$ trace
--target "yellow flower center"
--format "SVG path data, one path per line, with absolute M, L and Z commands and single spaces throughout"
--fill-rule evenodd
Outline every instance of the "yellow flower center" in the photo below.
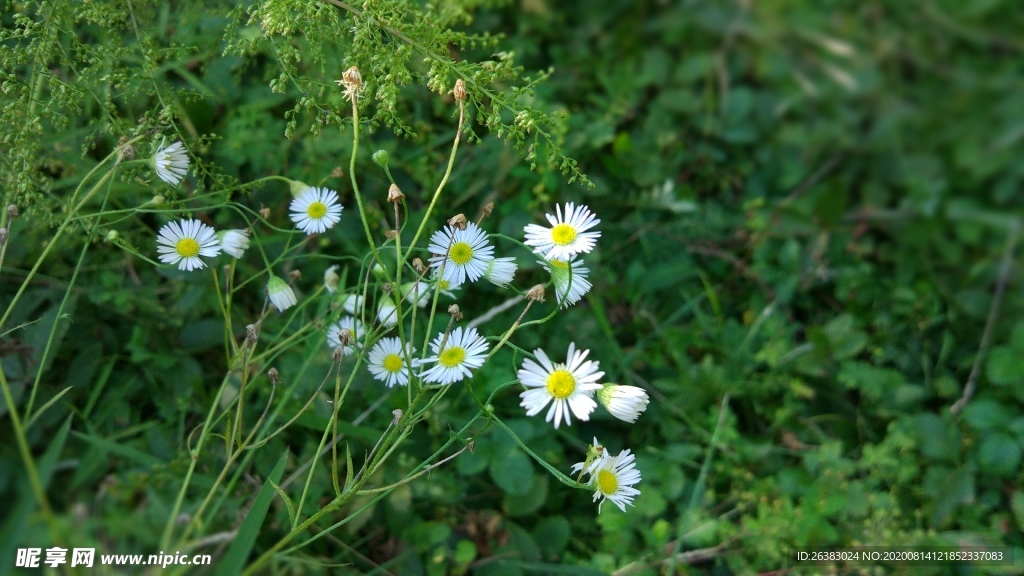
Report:
M 469 262 L 473 255 L 473 251 L 470 245 L 465 242 L 458 242 L 453 245 L 450 250 L 450 258 L 452 262 L 459 265 L 463 265 Z
M 546 387 L 547 391 L 556 399 L 564 399 L 570 396 L 574 391 L 576 387 L 576 381 L 572 374 L 563 369 L 559 369 L 550 374 L 547 380 Z
M 565 223 L 561 223 L 552 228 L 551 233 L 553 242 L 558 245 L 563 246 L 570 244 L 575 240 L 577 233 L 574 227 Z
M 307 209 L 307 213 L 310 218 L 314 219 L 318 219 L 323 218 L 327 211 L 327 206 L 321 202 L 317 201 L 310 204 Z
M 439 357 L 439 363 L 447 368 L 452 368 L 460 365 L 464 361 L 466 354 L 465 350 L 462 347 L 454 346 L 443 351 Z
M 176 245 L 176 250 L 178 254 L 184 258 L 189 258 L 197 256 L 200 250 L 200 246 L 198 242 L 191 238 L 181 238 Z
M 440 280 L 440 290 L 445 291 L 449 289 L 450 283 L 446 280 Z
M 403 362 L 401 357 L 396 354 L 390 354 L 385 357 L 383 361 L 383 366 L 388 372 L 395 373 L 399 372 L 402 368 Z
M 617 491 L 619 484 L 617 479 L 614 473 L 605 469 L 598 470 L 597 479 L 597 484 L 600 491 L 606 495 L 612 495 Z
M 549 263 L 552 267 L 564 270 L 567 270 L 569 267 L 568 262 L 559 260 L 550 260 Z

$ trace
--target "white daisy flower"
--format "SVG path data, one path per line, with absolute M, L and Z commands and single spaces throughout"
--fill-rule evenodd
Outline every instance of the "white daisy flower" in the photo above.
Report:
M 534 251 L 546 259 L 568 260 L 574 255 L 581 253 L 588 253 L 592 250 L 601 234 L 599 231 L 587 231 L 600 223 L 585 205 L 577 207 L 571 202 L 566 204 L 564 218 L 560 206 L 556 205 L 556 215 L 545 214 L 551 225 L 551 229 L 535 224 L 529 224 L 524 228 L 526 245 L 533 247 Z
M 495 258 L 488 263 L 484 274 L 485 278 L 492 283 L 500 287 L 505 287 L 513 280 L 517 267 L 516 260 L 513 256 L 503 258 Z
M 236 259 L 242 259 L 244 252 L 250 247 L 249 229 L 240 229 L 236 230 L 229 230 L 216 233 L 220 243 L 221 250 Z
M 465 231 L 447 225 L 443 231 L 437 231 L 432 235 L 428 249 L 434 255 L 429 260 L 430 266 L 440 270 L 443 265 L 443 279 L 448 281 L 453 287 L 463 284 L 466 280 L 475 281 L 485 273 L 487 265 L 493 258 L 493 248 L 489 243 L 487 235 L 474 223 L 467 222 Z
M 601 457 L 588 467 L 592 486 L 596 489 L 593 499 L 596 503 L 599 499 L 599 513 L 604 500 L 610 500 L 625 513 L 625 505 L 631 505 L 634 498 L 641 492 L 632 487 L 641 481 L 641 474 L 635 465 L 635 456 L 627 449 L 612 457 L 606 449 Z
M 377 316 L 379 323 L 386 327 L 390 328 L 395 326 L 398 324 L 399 320 L 397 307 L 394 301 L 389 297 L 385 297 L 381 301 L 379 305 Z
M 390 388 L 396 385 L 407 385 L 409 379 L 407 366 L 405 362 L 406 355 L 402 348 L 401 340 L 396 337 L 391 338 L 383 338 L 376 343 L 369 354 L 368 368 L 375 379 L 382 381 Z M 407 344 L 408 356 L 411 358 L 416 349 Z M 413 360 L 414 367 L 417 361 Z
M 356 318 L 349 316 L 345 316 L 329 328 L 327 336 L 327 341 L 329 348 L 334 349 L 342 345 L 341 340 L 341 332 L 346 330 L 351 338 L 351 343 L 347 344 L 343 347 L 343 353 L 348 354 L 356 351 L 365 334 L 362 322 Z
M 401 291 L 405 296 L 406 301 L 419 307 L 423 308 L 428 305 L 432 295 L 432 289 L 430 285 L 425 282 L 417 281 L 404 284 Z
M 158 177 L 165 182 L 172 185 L 177 185 L 186 175 L 190 162 L 189 158 L 180 141 L 176 141 L 168 146 L 161 146 L 156 152 L 153 157 L 153 165 Z
M 534 416 L 550 404 L 546 417 L 547 422 L 554 420 L 554 427 L 558 428 L 563 417 L 567 425 L 571 425 L 570 412 L 582 421 L 587 421 L 597 405 L 592 397 L 594 392 L 601 389 L 603 385 L 596 383 L 605 373 L 599 371 L 599 361 L 584 361 L 590 350 L 577 351 L 574 343 L 570 343 L 568 350 L 566 363 L 553 363 L 542 349 L 538 349 L 533 352 L 541 364 L 527 358 L 518 372 L 518 378 L 523 385 L 530 388 L 520 394 L 522 399 L 521 406 L 527 409 L 527 416 Z
M 267 289 L 268 295 L 271 302 L 279 311 L 284 311 L 297 303 L 297 299 L 295 294 L 291 287 L 283 280 L 277 276 L 271 275 L 268 282 Z
M 324 188 L 310 187 L 300 195 L 292 200 L 290 207 L 291 213 L 290 217 L 299 229 L 305 231 L 308 235 L 325 232 L 339 222 L 343 207 L 339 203 L 339 199 L 335 191 Z
M 337 290 L 339 280 L 340 280 L 339 276 L 336 271 L 340 267 L 337 265 L 332 265 L 325 270 L 323 278 L 325 289 L 331 294 L 335 294 Z
M 443 384 L 449 384 L 463 379 L 472 375 L 470 368 L 479 368 L 484 362 L 488 344 L 484 338 L 479 335 L 475 328 L 465 330 L 461 327 L 457 327 L 448 336 L 446 341 L 444 333 L 439 334 L 430 345 L 433 356 L 422 359 L 422 364 L 437 363 L 434 367 L 421 374 L 424 382 L 437 382 Z M 440 347 L 444 341 L 443 351 Z
M 345 312 L 354 316 L 359 316 L 363 308 L 364 299 L 361 295 L 351 294 L 347 294 L 341 301 L 341 305 Z
M 199 257 L 215 257 L 220 253 L 221 247 L 214 229 L 195 219 L 167 223 L 159 230 L 157 238 L 159 260 L 167 264 L 178 264 L 178 269 L 190 271 L 203 268 L 205 264 Z
M 634 424 L 641 413 L 645 410 L 649 403 L 649 396 L 642 388 L 626 385 L 606 384 L 596 394 L 598 400 L 614 417 Z
M 583 266 L 583 262 L 574 256 L 568 261 L 553 259 L 539 263 L 551 274 L 555 292 L 558 302 L 563 309 L 578 302 L 593 287 L 587 278 L 589 274 L 589 269 Z

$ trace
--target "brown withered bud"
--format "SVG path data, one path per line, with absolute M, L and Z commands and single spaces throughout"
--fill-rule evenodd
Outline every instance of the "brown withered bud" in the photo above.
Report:
M 280 383 L 279 373 L 276 368 L 270 368 L 267 374 L 268 377 L 273 384 L 276 385 Z
M 393 419 L 391 424 L 394 426 L 398 424 L 401 419 L 403 415 L 403 411 L 400 409 L 396 409 L 392 411 L 393 415 Z
M 464 82 L 461 78 L 456 80 L 455 85 L 452 92 L 454 97 L 457 101 L 465 100 L 467 96 L 467 92 L 466 87 Z
M 12 220 L 18 217 L 19 214 L 17 206 L 13 204 L 7 205 L 7 209 L 10 219 Z
M 387 294 L 391 294 L 394 290 L 393 284 L 389 283 L 384 283 L 382 286 L 382 290 Z
M 532 301 L 540 302 L 544 302 L 544 289 L 543 285 L 538 284 L 529 290 L 526 295 L 525 298 Z
M 424 263 L 420 258 L 414 258 L 412 261 L 412 265 L 414 269 L 417 273 L 421 275 L 427 273 L 427 268 Z
M 340 178 L 344 176 L 344 172 L 342 168 L 339 166 L 340 167 L 335 167 L 332 171 L 330 175 L 330 177 L 335 178 Z
M 461 321 L 463 319 L 463 315 L 460 310 L 459 306 L 456 304 L 451 304 L 448 309 L 448 313 L 452 315 L 453 319 L 457 321 Z
M 388 202 L 399 202 L 403 200 L 405 196 L 396 184 L 392 183 L 389 189 L 387 199 Z
M 255 343 L 258 339 L 259 334 L 256 324 L 250 324 L 246 326 L 246 338 L 247 342 L 251 343 Z
M 352 66 L 344 72 L 342 82 L 347 85 L 354 85 L 358 90 L 362 85 L 362 76 L 357 66 Z
M 391 239 L 395 239 L 398 235 L 398 231 L 396 230 L 386 230 L 385 233 L 386 238 Z
M 489 216 L 490 216 L 493 211 L 494 207 L 494 202 L 489 202 L 482 207 L 481 212 L 480 221 Z
M 7 228 L 0 228 L 0 247 L 1 247 L 6 244 L 8 237 L 8 232 Z
M 448 225 L 461 230 L 465 230 L 467 226 L 467 222 L 466 218 L 464 214 L 460 213 L 447 220 Z
M 314 320 L 314 325 L 315 329 L 319 330 L 323 328 L 325 324 L 324 320 L 322 318 L 318 318 Z
M 123 160 L 129 160 L 134 158 L 134 148 L 129 145 L 126 146 L 128 139 L 125 135 L 119 138 L 118 147 L 122 147 L 120 154 L 120 158 Z
M 475 440 L 471 440 L 467 443 L 467 447 L 471 453 L 471 454 L 475 454 L 475 444 L 476 444 Z
M 350 329 L 345 328 L 340 330 L 338 334 L 338 339 L 341 346 L 342 347 L 353 344 L 355 340 L 354 335 Z
M 301 271 L 297 269 L 296 269 L 294 270 L 293 270 L 288 273 L 288 277 L 292 282 L 296 281 L 301 280 Z
M 344 355 L 343 347 L 339 346 L 333 349 L 332 358 L 334 362 L 341 362 Z
M 265 220 L 270 218 L 270 209 L 269 207 L 261 206 L 261 208 L 259 211 L 261 218 Z

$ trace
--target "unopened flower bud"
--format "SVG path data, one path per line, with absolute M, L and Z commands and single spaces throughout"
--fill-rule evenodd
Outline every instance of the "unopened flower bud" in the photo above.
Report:
M 460 321 L 463 319 L 463 315 L 460 310 L 459 306 L 456 304 L 451 304 L 448 309 L 448 313 L 452 315 L 453 319 L 456 321 Z
M 288 179 L 290 192 L 293 197 L 297 197 L 301 196 L 304 191 L 310 188 L 310 186 L 300 181 Z
M 162 205 L 165 201 L 165 200 L 164 196 L 160 195 L 155 195 L 149 202 L 149 204 L 158 205 Z
M 330 294 L 336 293 L 339 280 L 339 276 L 336 272 L 338 265 L 333 265 L 325 270 L 323 279 L 325 288 Z
M 419 258 L 414 258 L 412 261 L 412 265 L 414 269 L 418 274 L 422 274 L 426 273 L 427 269 L 423 261 Z
M 532 301 L 540 302 L 544 302 L 544 289 L 543 285 L 538 284 L 529 290 L 526 295 L 525 298 Z
M 7 205 L 7 209 L 10 219 L 12 220 L 18 217 L 19 214 L 17 206 L 13 204 Z
M 455 85 L 453 90 L 453 94 L 454 98 L 458 101 L 464 100 L 467 96 L 467 93 L 464 81 L 461 78 L 456 80 Z
M 386 269 L 380 264 L 378 263 L 373 266 L 372 271 L 375 277 L 379 280 L 383 280 L 386 276 Z
M 106 241 L 109 242 L 113 242 L 119 239 L 119 234 L 117 230 L 109 230 L 106 236 Z
M 392 183 L 389 189 L 387 199 L 388 202 L 398 202 L 404 199 L 405 196 L 396 184 Z
M 461 230 L 465 230 L 467 226 L 467 222 L 466 218 L 464 214 L 460 213 L 447 220 L 448 225 Z
M 272 367 L 268 371 L 267 375 L 271 382 L 275 385 L 280 383 L 279 373 L 277 369 Z
M 389 153 L 385 150 L 381 149 L 376 151 L 372 155 L 372 160 L 377 164 L 382 167 L 387 167 L 389 163 Z
M 633 386 L 607 383 L 596 394 L 598 401 L 615 417 L 626 422 L 635 423 L 640 414 L 645 410 L 649 403 L 649 395 L 641 388 Z

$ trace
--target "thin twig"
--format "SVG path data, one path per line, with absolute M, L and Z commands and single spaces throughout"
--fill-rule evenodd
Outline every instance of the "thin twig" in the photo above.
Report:
M 961 398 L 950 409 L 953 414 L 959 413 L 970 400 L 976 389 L 981 363 L 987 352 L 990 342 L 992 330 L 998 317 L 1001 303 L 1010 274 L 1013 261 L 1013 252 L 1015 248 L 1020 227 L 1020 218 L 1014 218 L 1011 222 L 998 277 L 994 296 L 977 354 Z

